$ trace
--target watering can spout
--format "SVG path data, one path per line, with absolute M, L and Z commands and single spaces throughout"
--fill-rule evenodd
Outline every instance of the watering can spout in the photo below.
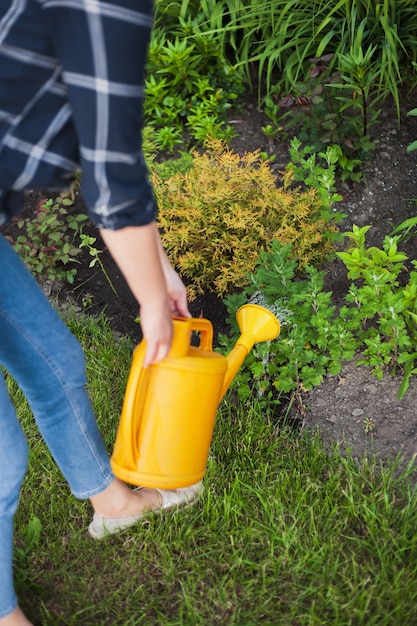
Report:
M 236 317 L 241 334 L 235 346 L 226 358 L 227 362 L 227 370 L 225 375 L 221 395 L 222 399 L 247 355 L 253 347 L 255 343 L 270 341 L 278 337 L 280 330 L 280 324 L 278 320 L 272 312 L 266 308 L 255 304 L 248 304 L 241 307 L 237 312 Z

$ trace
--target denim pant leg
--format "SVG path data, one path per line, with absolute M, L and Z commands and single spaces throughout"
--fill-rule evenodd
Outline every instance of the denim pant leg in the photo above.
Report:
M 13 518 L 18 504 L 20 488 L 26 471 L 28 454 L 27 443 L 10 400 L 4 381 L 3 376 L 0 372 L 0 619 L 13 611 L 17 605 L 17 599 L 14 591 L 12 567 L 13 535 Z
M 84 356 L 80 345 L 45 297 L 35 280 L 7 241 L 0 235 L 0 266 L 2 270 L 0 281 L 0 362 L 16 380 L 28 400 L 40 431 L 51 453 L 69 484 L 74 495 L 79 498 L 87 498 L 103 491 L 113 480 L 108 454 L 97 426 L 85 385 L 86 381 Z

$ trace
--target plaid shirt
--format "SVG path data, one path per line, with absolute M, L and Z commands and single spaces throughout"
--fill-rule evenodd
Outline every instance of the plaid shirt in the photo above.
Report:
M 156 208 L 141 148 L 141 141 L 144 71 L 152 21 L 153 0 L 22 0 L 0 0 L 0 225 L 22 208 L 25 189 L 66 189 L 76 170 L 82 169 L 81 191 L 91 218 L 97 226 L 111 229 L 148 224 L 156 218 Z

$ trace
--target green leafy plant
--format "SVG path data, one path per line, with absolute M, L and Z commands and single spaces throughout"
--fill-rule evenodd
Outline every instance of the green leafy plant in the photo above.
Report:
M 361 31 L 367 23 L 363 21 L 355 38 L 354 44 L 346 54 L 339 54 L 338 61 L 340 76 L 340 81 L 331 85 L 337 90 L 345 91 L 346 95 L 337 97 L 342 102 L 341 113 L 349 109 L 356 109 L 360 112 L 359 119 L 362 126 L 360 134 L 364 137 L 368 136 L 369 127 L 377 121 L 380 113 L 375 107 L 381 100 L 386 99 L 388 92 L 387 88 L 380 80 L 382 69 L 375 60 L 376 46 L 370 45 L 364 53 L 361 43 L 362 39 Z
M 284 245 L 274 240 L 270 251 L 261 251 L 254 273 L 250 276 L 250 284 L 239 294 L 233 294 L 224 299 L 230 315 L 228 321 L 236 332 L 235 311 L 243 304 L 248 301 L 263 305 L 272 310 L 281 322 L 281 334 L 275 341 L 256 345 L 246 358 L 244 366 L 237 375 L 234 384 L 239 397 L 243 399 L 255 395 L 266 403 L 280 403 L 282 398 L 299 398 L 299 407 L 303 404 L 301 398 L 303 392 L 319 384 L 328 372 L 335 374 L 340 372 L 343 361 L 351 359 L 359 346 L 351 328 L 346 326 L 344 317 L 338 317 L 331 301 L 331 292 L 323 291 L 324 273 L 313 267 L 306 267 L 304 275 L 297 272 L 297 263 L 292 257 L 291 244 Z M 220 342 L 229 350 L 237 338 L 235 334 L 230 338 L 221 336 Z
M 408 218 L 402 222 L 393 229 L 390 234 L 391 237 L 396 236 L 399 243 L 407 241 L 411 238 L 416 236 L 417 222 L 417 216 L 413 216 L 415 217 Z
M 359 227 L 354 226 L 352 231 L 345 234 L 354 245 L 346 251 L 338 253 L 348 271 L 348 276 L 353 282 L 346 297 L 347 302 L 351 305 L 346 312 L 348 319 L 358 327 L 357 334 L 362 344 L 362 355 L 358 363 L 370 366 L 375 375 L 382 379 L 384 370 L 389 368 L 394 375 L 398 370 L 402 371 L 403 377 L 398 397 L 403 396 L 408 387 L 411 375 L 417 372 L 414 366 L 417 356 L 417 272 L 408 270 L 406 264 L 407 256 L 398 250 L 399 236 L 385 236 L 382 249 L 373 246 L 367 249 L 365 239 L 370 226 Z M 409 273 L 408 281 L 403 287 L 399 280 L 399 275 Z M 416 267 L 417 261 L 411 261 L 411 266 Z
M 172 152 L 174 152 L 177 146 L 183 144 L 183 134 L 182 129 L 177 127 L 173 125 L 163 126 L 155 130 L 153 139 L 155 147 L 158 150 Z
M 71 215 L 67 208 L 73 205 L 73 199 L 65 193 L 54 199 L 50 198 L 40 203 L 34 217 L 18 218 L 17 225 L 23 231 L 12 244 L 31 272 L 38 277 L 45 277 L 52 281 L 65 280 L 72 284 L 77 271 L 74 267 L 67 267 L 76 261 L 76 257 L 80 251 L 76 241 L 81 225 L 88 217 L 83 214 Z M 73 231 L 72 238 L 68 233 L 68 229 Z
M 232 127 L 227 124 L 226 114 L 231 105 L 243 91 L 243 86 L 236 73 L 220 51 L 215 37 L 209 32 L 202 32 L 199 19 L 190 17 L 186 20 L 180 17 L 173 35 L 169 36 L 165 29 L 155 27 L 149 50 L 146 82 L 145 115 L 146 124 L 155 130 L 154 141 L 159 149 L 171 152 L 179 146 L 186 145 L 189 139 L 192 143 L 201 143 L 209 136 L 229 141 L 233 133 Z
M 374 143 L 369 133 L 369 128 L 378 121 L 380 110 L 376 110 L 376 104 L 385 94 L 380 90 L 375 96 L 378 73 L 371 61 L 374 47 L 364 56 L 360 47 L 356 55 L 352 51 L 346 55 L 340 55 L 340 66 L 337 71 L 330 72 L 327 64 L 333 55 L 310 59 L 311 66 L 307 78 L 294 84 L 290 93 L 282 94 L 278 85 L 265 99 L 265 111 L 272 121 L 271 128 L 282 129 L 282 133 L 288 134 L 294 128 L 300 141 L 311 143 L 311 150 L 318 153 L 324 150 L 330 145 L 337 154 L 336 165 L 343 181 L 350 179 L 358 183 L 362 175 L 360 166 L 372 156 L 374 149 Z M 347 94 L 342 96 L 337 95 L 341 90 Z
M 365 240 L 369 225 L 361 228 L 354 226 L 352 231 L 344 234 L 354 245 L 338 255 L 346 266 L 348 278 L 352 281 L 343 305 L 338 312 L 332 302 L 332 293 L 323 290 L 323 273 L 312 267 L 305 267 L 303 274 L 297 273 L 296 261 L 291 258 L 291 248 L 274 241 L 269 251 L 261 251 L 249 284 L 238 294 L 233 294 L 224 299 L 230 315 L 228 321 L 237 333 L 234 317 L 237 308 L 249 300 L 269 307 L 281 321 L 281 335 L 273 343 L 256 345 L 248 356 L 234 383 L 240 398 L 256 395 L 266 402 L 281 402 L 282 397 L 298 398 L 302 408 L 301 393 L 319 384 L 327 373 L 336 374 L 340 372 L 343 362 L 357 356 L 357 364 L 370 367 L 374 375 L 381 379 L 385 371 L 402 376 L 399 392 L 399 399 L 406 393 L 411 376 L 417 372 L 417 271 L 410 271 L 407 282 L 400 283 L 399 276 L 408 272 L 406 264 L 407 256 L 398 250 L 396 237 L 385 237 L 382 248 L 367 247 Z M 220 337 L 220 344 L 230 350 L 236 339 L 236 333 L 230 337 Z M 411 261 L 415 268 L 417 261 Z
M 336 202 L 340 201 L 343 198 L 337 193 L 335 183 L 335 171 L 340 155 L 340 151 L 339 147 L 334 145 L 328 146 L 325 152 L 315 153 L 312 146 L 303 146 L 299 139 L 296 137 L 291 141 L 289 150 L 291 159 L 286 169 L 287 174 L 293 176 L 295 181 L 302 182 L 309 187 L 316 189 L 317 193 L 322 205 L 322 213 L 326 220 L 329 214 Z M 335 216 L 339 219 L 345 217 L 341 213 Z
M 370 434 L 374 431 L 375 427 L 375 423 L 372 418 L 366 417 L 365 417 L 363 421 L 364 427 L 364 431 L 365 435 L 369 435 Z
M 91 293 L 87 292 L 85 292 L 82 296 L 82 306 L 84 310 L 87 310 L 91 308 L 93 304 L 93 296 Z
M 177 174 L 184 174 L 192 168 L 194 163 L 194 156 L 189 152 L 181 152 L 179 158 L 165 159 L 161 162 L 152 162 L 151 169 L 156 171 L 158 176 L 163 180 L 166 180 Z
M 98 264 L 101 270 L 112 290 L 115 295 L 119 297 L 116 289 L 108 274 L 102 261 L 100 257 L 103 251 L 103 250 L 98 249 L 95 245 L 97 238 L 84 233 L 80 233 L 80 248 L 86 247 L 92 259 L 89 264 L 90 269 L 91 268 Z M 83 303 L 84 306 L 84 300 Z
M 333 242 L 338 231 L 334 223 L 339 217 L 331 205 L 339 198 L 333 191 L 334 183 L 332 168 L 315 168 L 314 163 L 309 164 L 308 174 L 302 163 L 283 173 L 282 187 L 277 186 L 277 180 L 267 160 L 263 159 L 259 151 L 247 153 L 242 157 L 230 150 L 221 142 L 212 140 L 203 154 L 195 153 L 192 166 L 163 180 L 155 167 L 152 172 L 152 180 L 160 209 L 159 220 L 164 245 L 171 259 L 183 276 L 190 280 L 189 292 L 191 298 L 209 287 L 221 296 L 246 284 L 248 274 L 255 266 L 260 250 L 269 248 L 273 239 L 292 243 L 292 252 L 299 265 L 319 263 L 334 251 Z M 291 186 L 296 175 L 304 179 L 308 189 Z

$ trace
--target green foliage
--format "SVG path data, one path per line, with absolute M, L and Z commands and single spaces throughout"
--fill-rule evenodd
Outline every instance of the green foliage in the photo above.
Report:
M 410 152 L 417 149 L 417 140 L 415 140 L 408 146 L 407 147 L 407 151 Z M 408 113 L 409 116 L 417 116 L 417 108 L 411 109 Z
M 157 162 L 152 163 L 151 169 L 154 169 L 162 180 L 165 180 L 177 174 L 184 174 L 192 168 L 194 163 L 194 156 L 189 152 L 181 152 L 179 158 L 167 159 L 159 163 Z
M 405 220 L 394 228 L 391 232 L 389 236 L 397 236 L 398 242 L 402 242 L 407 241 L 411 238 L 416 236 L 417 232 L 417 216 L 415 216 Z
M 339 56 L 338 71 L 330 72 L 328 63 L 333 58 L 332 54 L 318 58 L 310 59 L 311 65 L 308 79 L 294 84 L 291 92 L 280 97 L 280 89 L 277 85 L 265 99 L 265 111 L 272 121 L 272 128 L 286 132 L 295 127 L 299 138 L 312 144 L 312 150 L 319 152 L 329 145 L 333 145 L 338 152 L 337 165 L 343 181 L 349 178 L 357 182 L 361 179 L 361 173 L 358 169 L 364 161 L 369 160 L 374 150 L 374 144 L 369 134 L 370 127 L 378 122 L 380 111 L 376 107 L 379 102 L 387 96 L 387 90 L 378 86 L 378 78 L 381 71 L 380 67 L 376 68 L 373 59 L 375 47 L 370 47 L 364 55 L 360 44 L 355 39 L 355 44 L 347 54 Z
M 92 258 L 89 264 L 90 269 L 91 268 L 98 264 L 108 283 L 116 297 L 119 297 L 116 289 L 108 274 L 102 261 L 100 257 L 103 251 L 99 249 L 95 246 L 96 241 L 97 241 L 96 237 L 91 236 L 84 233 L 80 233 L 80 248 L 87 247 L 89 254 Z M 86 303 L 88 306 L 88 298 Z M 84 307 L 84 300 L 83 305 Z
M 415 68 L 411 63 L 417 60 L 417 0 L 404 0 L 377 2 L 373 0 L 346 0 L 330 1 L 314 0 L 307 3 L 301 0 L 224 0 L 220 3 L 216 0 L 157 0 L 156 24 L 171 34 L 185 18 L 197 19 L 202 32 L 210 32 L 221 54 L 244 73 L 249 84 L 257 81 L 268 93 L 278 77 L 283 89 L 287 91 L 308 73 L 311 59 L 331 54 L 330 69 L 336 68 L 339 62 L 339 56 L 348 54 L 356 40 L 364 50 L 375 47 L 375 63 L 381 70 L 378 80 L 380 86 L 386 87 L 398 103 L 398 86 L 407 81 L 412 87 L 416 81 Z
M 387 366 L 394 375 L 399 370 L 403 370 L 403 379 L 400 391 L 401 398 L 408 387 L 410 376 L 417 372 L 414 364 L 417 358 L 416 348 L 417 336 L 417 272 L 408 270 L 406 264 L 407 256 L 398 250 L 399 236 L 385 236 L 382 249 L 375 247 L 366 248 L 365 236 L 370 227 L 366 226 L 361 228 L 354 226 L 352 232 L 345 233 L 354 245 L 348 251 L 337 253 L 348 269 L 348 276 L 353 282 L 345 299 L 352 305 L 346 312 L 349 320 L 357 326 L 357 335 L 362 343 L 362 356 L 358 363 L 371 366 L 374 374 L 381 378 Z M 399 280 L 399 275 L 409 273 L 408 280 L 404 287 Z M 412 266 L 416 267 L 417 261 L 411 261 Z
M 287 170 L 283 176 L 283 185 L 280 189 L 268 162 L 262 158 L 259 151 L 247 153 L 242 157 L 226 148 L 222 142 L 212 140 L 203 154 L 195 153 L 192 168 L 163 179 L 157 169 L 153 169 L 152 180 L 159 207 L 159 225 L 162 231 L 162 240 L 169 256 L 182 275 L 191 281 L 189 292 L 191 299 L 208 287 L 223 295 L 246 284 L 248 274 L 255 267 L 260 250 L 268 249 L 274 239 L 292 244 L 292 252 L 299 265 L 319 263 L 333 252 L 333 240 L 337 232 L 335 221 L 339 215 L 332 211 L 332 203 L 339 198 L 333 191 L 334 183 L 332 167 L 322 169 L 309 160 L 307 172 L 302 163 Z M 306 189 L 289 187 L 294 179 L 305 180 Z
M 14 566 L 16 573 L 16 586 L 27 590 L 29 589 L 36 593 L 41 593 L 43 590 L 41 586 L 32 582 L 31 561 L 32 554 L 39 546 L 41 542 L 42 528 L 42 523 L 36 516 L 32 514 L 28 521 L 23 533 L 22 544 L 15 546 L 14 555 Z
M 340 147 L 332 145 L 327 147 L 326 151 L 316 154 L 311 146 L 302 146 L 301 142 L 298 138 L 294 138 L 290 144 L 290 154 L 291 160 L 286 169 L 287 175 L 292 175 L 295 181 L 302 182 L 306 185 L 317 190 L 317 194 L 322 204 L 322 213 L 324 218 L 328 219 L 329 213 L 336 202 L 340 201 L 342 197 L 336 193 L 335 180 L 335 169 L 340 157 Z M 341 219 L 345 215 L 337 214 L 336 217 Z
M 347 276 L 352 281 L 345 299 L 347 303 L 338 310 L 332 305 L 331 292 L 323 291 L 323 274 L 313 267 L 306 267 L 302 276 L 296 274 L 296 263 L 291 257 L 291 248 L 274 241 L 269 252 L 261 251 L 251 282 L 240 294 L 228 296 L 225 300 L 230 316 L 229 321 L 237 332 L 234 316 L 238 307 L 250 300 L 266 305 L 278 316 L 282 325 L 280 338 L 269 344 L 256 345 L 248 356 L 234 383 L 241 399 L 255 394 L 267 403 L 280 401 L 281 394 L 296 395 L 319 384 L 327 373 L 338 374 L 344 361 L 359 355 L 358 364 L 368 366 L 379 379 L 387 369 L 393 374 L 403 374 L 398 396 L 402 398 L 409 385 L 410 377 L 417 372 L 417 271 L 410 271 L 405 286 L 399 281 L 400 274 L 407 273 L 407 256 L 398 250 L 398 237 L 385 237 L 382 248 L 366 247 L 365 236 L 370 227 L 353 227 L 352 231 L 344 234 L 353 244 L 352 248 L 338 254 L 348 270 Z M 236 340 L 235 335 L 230 338 L 222 337 L 221 344 L 229 350 Z
M 186 20 L 180 18 L 173 32 L 166 28 L 155 28 L 149 50 L 147 70 L 145 108 L 145 123 L 154 129 L 154 143 L 158 149 L 173 152 L 177 147 L 187 143 L 187 136 L 192 143 L 201 143 L 209 136 L 228 141 L 233 135 L 232 129 L 226 122 L 226 113 L 243 89 L 241 82 L 232 68 L 221 53 L 215 37 L 208 32 L 203 33 L 200 28 L 199 20 L 190 18 Z
M 359 109 L 362 126 L 362 136 L 366 136 L 370 125 L 378 120 L 380 111 L 375 110 L 376 103 L 388 95 L 386 86 L 379 84 L 378 93 L 375 87 L 378 83 L 382 69 L 374 60 L 376 46 L 371 46 L 364 52 L 361 45 L 360 40 L 355 39 L 355 43 L 347 54 L 339 54 L 339 70 L 341 74 L 341 81 L 333 85 L 337 89 L 345 91 L 347 95 L 338 97 L 343 102 L 340 112 L 350 108 L 355 108 Z M 372 105 L 372 116 L 370 114 Z
M 55 199 L 51 198 L 40 204 L 34 217 L 21 218 L 16 222 L 22 232 L 13 243 L 15 249 L 31 272 L 38 277 L 45 277 L 53 281 L 64 280 L 72 284 L 77 271 L 73 266 L 70 270 L 68 265 L 76 261 L 75 257 L 79 254 L 80 250 L 75 242 L 82 222 L 88 218 L 85 214 L 72 215 L 68 213 L 68 207 L 73 206 L 73 199 L 66 194 L 62 194 Z M 68 228 L 74 232 L 72 238 L 68 233 Z
M 338 144 L 341 152 L 338 165 L 343 179 L 360 180 L 360 166 L 372 157 L 374 147 L 370 132 L 372 125 L 378 122 L 381 103 L 389 96 L 393 97 L 399 117 L 401 89 L 414 89 L 417 83 L 417 0 L 405 0 L 377 2 L 373 0 L 304 1 L 298 0 L 202 0 L 157 0 L 155 40 L 162 36 L 172 43 L 165 68 L 160 65 L 161 52 L 157 45 L 149 82 L 149 91 L 153 96 L 150 117 L 157 130 L 159 145 L 171 149 L 179 144 L 177 119 L 189 119 L 184 125 L 198 141 L 211 135 L 228 141 L 230 129 L 224 126 L 223 104 L 228 107 L 237 92 L 230 80 L 244 81 L 247 87 L 258 90 L 259 100 L 272 123 L 264 128 L 267 136 L 284 136 L 295 127 L 295 134 L 305 143 L 313 145 L 315 153 L 323 151 L 328 144 Z M 180 86 L 189 91 L 187 97 L 177 91 Z M 177 56 L 175 68 L 172 72 L 173 56 Z M 200 63 L 196 61 L 196 55 L 201 55 Z
M 261 252 L 250 283 L 241 293 L 228 296 L 225 300 L 230 316 L 228 321 L 237 332 L 237 327 L 234 317 L 237 309 L 248 300 L 269 307 L 281 321 L 281 335 L 272 342 L 255 345 L 234 381 L 239 397 L 244 398 L 254 395 L 266 404 L 281 401 L 281 397 L 301 393 L 319 384 L 327 373 L 338 374 L 343 361 L 353 358 L 359 343 L 350 328 L 346 327 L 343 317 L 337 317 L 335 309 L 331 302 L 331 293 L 323 290 L 323 273 L 313 267 L 306 267 L 303 279 L 297 272 L 297 265 L 292 256 L 291 245 L 283 245 L 273 240 L 270 251 Z M 238 337 L 234 334 L 232 338 L 220 337 L 222 344 L 228 351 Z

